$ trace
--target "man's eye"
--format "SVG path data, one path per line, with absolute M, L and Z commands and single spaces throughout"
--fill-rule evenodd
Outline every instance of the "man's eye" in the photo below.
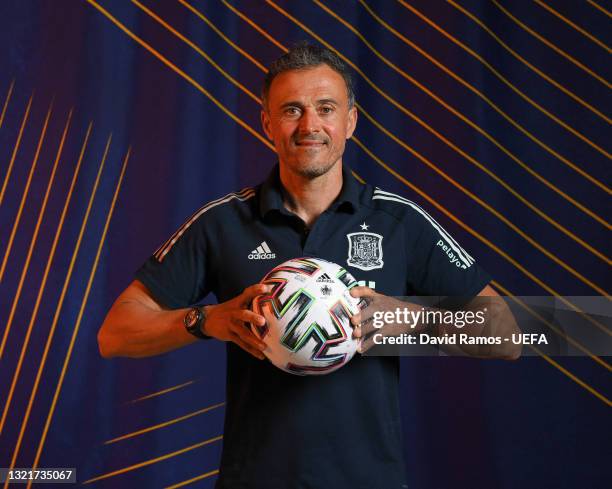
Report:
M 320 112 L 324 114 L 328 114 L 333 112 L 333 108 L 331 107 L 321 107 L 320 110 Z
M 299 113 L 299 109 L 295 107 L 290 107 L 285 110 L 285 114 L 291 116 L 298 115 Z

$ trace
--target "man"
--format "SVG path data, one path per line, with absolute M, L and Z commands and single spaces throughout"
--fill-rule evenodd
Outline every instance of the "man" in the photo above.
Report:
M 372 304 L 353 319 L 357 326 L 371 316 L 376 306 L 391 300 L 388 296 L 422 295 L 494 295 L 489 279 L 468 254 L 423 209 L 403 198 L 357 182 L 342 161 L 346 141 L 355 131 L 357 116 L 350 76 L 341 60 L 329 50 L 301 44 L 273 63 L 264 84 L 261 120 L 265 133 L 274 144 L 280 162 L 262 185 L 229 195 L 205 205 L 174 234 L 137 272 L 135 281 L 117 298 L 97 336 L 102 356 L 144 357 L 170 351 L 208 336 L 227 342 L 227 401 L 223 452 L 217 488 L 304 489 L 308 488 L 385 489 L 405 487 L 398 394 L 398 358 L 356 356 L 348 365 L 328 376 L 298 377 L 282 372 L 263 360 L 264 345 L 245 327 L 246 323 L 264 324 L 264 318 L 248 309 L 253 298 L 267 290 L 264 285 L 254 285 L 274 266 L 290 258 L 313 255 L 341 264 L 371 287 L 357 287 L 352 294 L 369 297 Z M 220 304 L 201 308 L 190 308 L 210 292 L 215 294 Z M 367 242 L 370 254 L 356 253 Z M 365 333 L 356 326 L 356 337 Z

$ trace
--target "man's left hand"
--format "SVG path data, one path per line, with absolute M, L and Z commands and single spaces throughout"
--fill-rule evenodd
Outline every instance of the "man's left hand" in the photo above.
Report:
M 369 288 L 364 286 L 359 286 L 351 289 L 350 292 L 353 297 L 364 299 L 367 305 L 358 313 L 351 317 L 351 322 L 353 326 L 353 338 L 360 338 L 360 345 L 358 351 L 363 354 L 375 344 L 373 338 L 375 332 L 384 336 L 395 336 L 402 333 L 416 332 L 411 329 L 408 324 L 392 322 L 385 320 L 382 327 L 376 327 L 374 315 L 378 312 L 382 313 L 379 317 L 386 312 L 395 312 L 397 308 L 402 310 L 411 306 L 410 304 L 388 296 L 380 294 Z

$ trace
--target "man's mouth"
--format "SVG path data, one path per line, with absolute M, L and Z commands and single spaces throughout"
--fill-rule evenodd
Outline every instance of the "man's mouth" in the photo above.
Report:
M 326 144 L 326 142 L 325 141 L 317 140 L 300 140 L 302 141 L 297 141 L 296 144 L 298 146 L 321 146 Z

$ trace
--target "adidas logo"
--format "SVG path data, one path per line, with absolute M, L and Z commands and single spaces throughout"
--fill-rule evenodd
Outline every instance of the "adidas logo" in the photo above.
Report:
M 334 281 L 325 273 L 324 273 L 316 279 L 316 282 L 319 283 L 334 283 Z
M 259 260 L 272 259 L 276 258 L 276 254 L 271 252 L 270 248 L 265 241 L 255 249 L 248 255 L 248 259 L 253 260 Z

